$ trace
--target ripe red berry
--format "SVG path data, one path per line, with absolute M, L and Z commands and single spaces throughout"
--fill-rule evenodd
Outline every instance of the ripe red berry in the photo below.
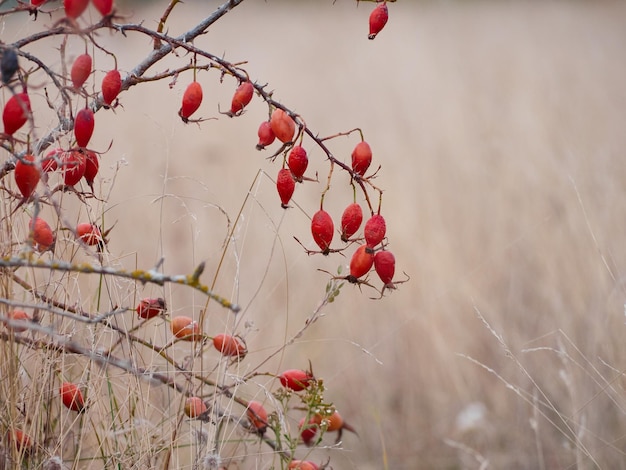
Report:
M 290 389 L 294 391 L 301 391 L 308 387 L 314 381 L 314 377 L 310 372 L 302 370 L 296 369 L 291 369 L 283 372 L 279 377 L 282 386 Z
M 14 173 L 15 180 L 19 190 L 25 199 L 26 198 L 30 197 L 35 189 L 40 179 L 40 173 L 38 168 L 33 164 L 35 160 L 32 155 L 26 155 L 16 162 Z
M 63 382 L 60 388 L 60 392 L 63 404 L 67 408 L 73 411 L 82 412 L 85 408 L 85 404 L 83 396 L 81 391 L 77 385 L 73 383 L 67 382 Z
M 374 263 L 374 253 L 372 249 L 366 245 L 360 245 L 354 253 L 350 262 L 350 274 L 348 278 L 351 282 L 356 282 L 357 279 L 367 274 L 371 269 Z
M 3 116 L 4 132 L 9 135 L 13 135 L 18 130 L 27 122 L 31 109 L 29 97 L 25 91 L 14 95 L 7 101 L 3 110 Z
M 246 413 L 247 417 L 252 425 L 257 431 L 259 434 L 263 434 L 267 428 L 268 422 L 268 413 L 260 402 L 254 401 L 250 401 L 247 408 Z
M 328 254 L 330 250 L 330 246 L 334 235 L 334 224 L 329 214 L 322 209 L 317 212 L 313 215 L 311 223 L 311 230 L 314 240 L 324 254 Z
M 193 419 L 197 418 L 208 410 L 207 406 L 201 398 L 193 396 L 186 399 L 184 407 L 184 412 L 188 417 Z
M 87 183 L 93 191 L 93 183 L 96 176 L 99 170 L 99 163 L 97 154 L 94 152 L 89 150 L 85 150 L 85 168 L 84 177 Z
M 64 7 L 66 15 L 69 18 L 75 19 L 81 15 L 88 6 L 89 0 L 64 0 Z
M 374 266 L 377 273 L 379 277 L 383 283 L 386 287 L 393 287 L 393 277 L 395 273 L 395 258 L 393 254 L 389 251 L 379 251 L 375 254 L 374 261 Z
M 100 230 L 96 225 L 89 223 L 79 223 L 76 227 L 76 236 L 84 243 L 91 246 L 96 245 L 103 242 L 103 239 Z
M 386 232 L 386 225 L 384 217 L 378 214 L 374 214 L 366 223 L 364 229 L 364 235 L 367 245 L 372 248 L 376 247 L 384 239 Z
M 110 15 L 113 9 L 113 0 L 92 0 L 92 2 L 96 8 L 100 13 L 102 16 L 106 16 Z
M 295 182 L 293 178 L 292 174 L 290 170 L 283 167 L 279 172 L 276 181 L 276 185 L 281 201 L 281 206 L 286 209 L 295 189 Z
M 377 5 L 371 13 L 369 19 L 369 32 L 368 39 L 373 40 L 379 32 L 383 29 L 386 24 L 388 20 L 388 9 L 385 1 Z
M 341 222 L 341 228 L 342 232 L 341 237 L 342 241 L 347 242 L 359 229 L 362 223 L 363 215 L 361 206 L 357 203 L 352 203 L 346 207 L 342 215 Z
M 306 460 L 307 461 L 301 460 L 292 460 L 289 464 L 288 469 L 291 470 L 319 470 L 319 466 L 313 462 Z
M 258 131 L 259 142 L 256 146 L 257 150 L 261 150 L 270 145 L 274 142 L 276 136 L 275 135 L 272 129 L 269 121 L 265 121 L 260 124 Z
M 86 159 L 84 154 L 76 149 L 72 151 L 64 152 L 61 157 L 62 168 L 61 171 L 63 175 L 65 185 L 70 186 L 77 184 L 84 175 L 86 167 Z
M 279 108 L 278 108 L 273 111 L 270 121 L 271 127 L 273 132 L 278 139 L 284 143 L 291 142 L 295 132 L 295 122 L 286 112 Z
M 308 446 L 312 445 L 317 433 L 318 425 L 311 419 L 307 424 L 305 418 L 302 418 L 299 422 L 300 437 L 301 437 L 303 442 Z
M 116 69 L 115 69 L 108 72 L 104 77 L 102 81 L 102 88 L 103 102 L 107 105 L 111 105 L 120 92 L 122 84 L 120 72 Z
M 287 162 L 290 170 L 294 177 L 298 181 L 302 181 L 302 178 L 307 168 L 308 164 L 308 159 L 306 150 L 302 147 L 298 145 L 295 145 L 289 154 Z
M 352 159 L 352 167 L 353 171 L 362 177 L 370 166 L 372 159 L 372 152 L 370 147 L 368 143 L 364 141 L 357 143 L 351 155 Z
M 213 344 L 216 350 L 220 352 L 224 356 L 242 358 L 247 354 L 247 350 L 245 344 L 243 344 L 241 340 L 234 336 L 226 334 L 218 334 L 213 339 Z
M 26 452 L 30 452 L 34 445 L 32 440 L 30 436 L 21 430 L 16 428 L 12 428 L 7 431 L 7 441 L 9 445 L 16 449 L 18 453 Z
M 46 251 L 52 248 L 55 242 L 55 236 L 50 226 L 46 221 L 39 217 L 30 220 L 29 229 L 31 233 L 33 245 L 34 249 L 40 252 Z
M 82 54 L 77 57 L 74 62 L 72 66 L 70 74 L 71 78 L 74 88 L 78 89 L 81 88 L 89 76 L 91 72 L 92 68 L 92 57 L 88 54 Z
M 246 105 L 250 103 L 254 93 L 254 88 L 253 84 L 249 81 L 243 81 L 236 90 L 232 99 L 230 113 L 233 115 L 237 115 L 241 113 Z
M 43 4 L 49 0 L 31 0 L 31 5 L 35 6 L 39 6 Z
M 45 157 L 41 161 L 42 170 L 47 173 L 56 171 L 58 167 L 58 162 L 61 158 L 61 156 L 64 152 L 64 150 L 60 148 L 54 148 L 46 153 Z
M 74 125 L 74 132 L 77 144 L 80 147 L 86 147 L 93 133 L 95 124 L 94 114 L 90 108 L 83 108 L 76 114 Z
M 152 318 L 161 314 L 166 311 L 166 304 L 164 298 L 143 298 L 139 303 L 136 308 L 137 315 L 143 319 L 147 319 Z
M 179 111 L 179 116 L 184 120 L 182 121 L 187 122 L 189 118 L 199 107 L 203 98 L 203 93 L 201 85 L 196 80 L 188 85 L 183 95 L 181 107 Z

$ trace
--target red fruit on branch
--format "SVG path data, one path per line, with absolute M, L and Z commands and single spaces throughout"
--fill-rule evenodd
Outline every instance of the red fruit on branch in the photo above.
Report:
M 308 387 L 315 380 L 312 374 L 308 371 L 297 369 L 290 369 L 285 371 L 279 375 L 279 379 L 283 387 L 288 388 L 294 391 L 301 391 Z
M 348 278 L 351 282 L 356 282 L 357 279 L 367 274 L 371 269 L 374 263 L 374 253 L 372 249 L 366 245 L 360 245 L 354 253 L 350 262 L 350 274 Z
M 86 167 L 86 159 L 84 154 L 76 149 L 72 151 L 64 152 L 61 156 L 61 170 L 64 180 L 65 185 L 70 186 L 77 184 L 84 175 Z
M 4 127 L 4 132 L 9 135 L 13 135 L 18 130 L 26 123 L 31 112 L 30 100 L 28 95 L 25 91 L 14 95 L 6 102 L 2 115 Z
M 358 230 L 362 224 L 363 214 L 361 206 L 357 203 L 352 203 L 346 207 L 342 215 L 341 222 L 341 237 L 342 241 L 347 242 Z
M 271 125 L 269 121 L 265 121 L 260 124 L 258 129 L 258 133 L 259 141 L 256 146 L 257 150 L 261 150 L 273 143 L 276 137 L 272 129 Z
M 352 159 L 352 168 L 354 172 L 363 177 L 370 165 L 372 160 L 372 152 L 370 147 L 368 143 L 364 141 L 357 143 L 351 155 Z
M 300 431 L 300 436 L 305 445 L 309 446 L 312 445 L 317 434 L 318 426 L 312 419 L 307 423 L 304 417 L 299 422 L 298 428 Z
M 253 400 L 248 403 L 248 406 L 246 412 L 247 417 L 250 422 L 259 434 L 263 434 L 267 428 L 268 422 L 268 414 L 263 405 L 259 402 Z
M 395 258 L 393 254 L 389 251 L 380 251 L 375 254 L 374 261 L 374 266 L 377 273 L 379 277 L 385 286 L 386 287 L 393 287 L 393 279 L 395 272 Z
M 367 245 L 372 248 L 376 247 L 384 239 L 386 232 L 386 223 L 384 217 L 378 214 L 374 214 L 366 223 L 364 229 L 364 235 Z
M 122 85 L 120 72 L 116 69 L 115 69 L 108 72 L 104 77 L 101 85 L 103 98 L 103 102 L 107 105 L 111 105 L 111 104 L 116 98 L 120 92 Z
M 82 392 L 76 384 L 68 382 L 63 382 L 60 388 L 60 392 L 63 404 L 67 408 L 73 411 L 80 412 L 85 411 L 85 404 Z
M 288 469 L 291 470 L 319 470 L 319 466 L 316 464 L 310 461 L 296 460 L 292 460 L 289 464 Z
M 87 183 L 93 191 L 93 183 L 97 174 L 99 170 L 99 163 L 97 154 L 94 152 L 89 150 L 85 150 L 84 154 L 85 158 L 85 168 L 84 177 Z
M 113 9 L 113 0 L 92 0 L 92 2 L 96 8 L 100 13 L 103 16 L 107 16 L 111 14 Z
M 320 414 L 316 414 L 316 415 L 312 417 L 312 422 L 320 426 L 325 423 L 327 432 L 340 431 L 344 426 L 344 420 L 336 409 L 333 413 L 328 416 L 324 416 Z
M 230 112 L 232 115 L 236 115 L 240 114 L 243 110 L 245 106 L 249 104 L 253 96 L 254 92 L 254 88 L 253 84 L 249 81 L 243 81 L 236 90 L 232 99 Z
M 30 220 L 29 227 L 34 249 L 40 252 L 46 251 L 52 248 L 55 242 L 55 236 L 50 226 L 46 221 L 39 217 L 36 217 Z
M 279 172 L 276 181 L 276 185 L 281 201 L 281 206 L 286 209 L 291 198 L 295 190 L 295 182 L 293 178 L 292 174 L 290 170 L 283 167 Z
M 302 147 L 298 145 L 295 145 L 289 154 L 287 162 L 290 170 L 296 180 L 297 181 L 301 182 L 304 174 L 308 166 L 308 159 L 306 150 Z
M 171 319 L 170 327 L 172 332 L 175 337 L 187 341 L 197 341 L 202 339 L 202 335 L 200 329 L 200 325 L 190 317 L 184 316 L 178 316 Z
M 311 225 L 311 230 L 314 241 L 320 248 L 323 254 L 327 255 L 329 252 L 334 233 L 334 224 L 329 214 L 321 208 L 312 218 Z
M 92 70 L 92 57 L 88 54 L 82 54 L 77 57 L 74 62 L 72 66 L 70 74 L 73 85 L 75 89 L 80 89 L 85 82 L 88 78 Z
M 231 335 L 225 334 L 217 334 L 213 339 L 213 344 L 216 350 L 220 352 L 223 356 L 232 357 L 236 357 L 240 359 L 244 357 L 247 353 L 246 346 L 236 337 Z
M 18 323 L 18 324 L 9 325 L 7 322 L 6 326 L 9 331 L 16 333 L 20 333 L 29 330 L 25 323 L 32 321 L 29 315 L 24 311 L 20 309 L 15 309 L 8 312 L 7 318 L 13 322 Z M 19 325 L 19 323 L 25 324 L 23 326 Z
M 75 19 L 79 17 L 85 10 L 88 6 L 89 0 L 64 0 L 63 2 L 66 15 L 68 18 Z
M 193 419 L 197 418 L 208 410 L 207 406 L 201 398 L 193 396 L 186 399 L 184 407 L 184 411 L 186 416 Z
M 278 108 L 273 111 L 270 121 L 271 127 L 274 134 L 281 142 L 286 143 L 291 142 L 294 136 L 295 130 L 295 122 L 286 112 L 279 108 Z
M 90 108 L 83 108 L 76 114 L 74 125 L 74 132 L 77 144 L 80 147 L 86 147 L 93 133 L 95 125 L 94 114 Z
M 64 152 L 64 150 L 60 148 L 54 148 L 46 153 L 44 157 L 41 162 L 42 170 L 47 173 L 56 171 L 58 167 L 58 161 L 60 161 L 61 157 Z
M 369 32 L 368 39 L 373 40 L 379 32 L 383 29 L 386 24 L 388 20 L 388 9 L 385 1 L 376 6 L 370 15 L 369 20 Z
M 188 85 L 183 95 L 181 107 L 179 111 L 179 116 L 184 120 L 182 121 L 187 122 L 190 116 L 199 108 L 203 98 L 203 93 L 201 85 L 196 80 Z
M 35 158 L 31 155 L 26 155 L 16 162 L 14 173 L 14 177 L 19 190 L 23 197 L 26 198 L 30 197 L 34 191 L 40 179 L 40 171 L 34 164 Z
M 166 304 L 164 298 L 143 298 L 139 303 L 136 308 L 137 315 L 143 319 L 147 319 L 155 317 L 165 312 L 166 310 Z
M 93 246 L 104 242 L 100 229 L 96 225 L 89 223 L 79 223 L 76 227 L 76 235 L 81 241 L 87 245 Z
M 33 447 L 33 442 L 29 435 L 19 429 L 14 428 L 7 431 L 7 439 L 8 443 L 12 446 L 19 452 L 29 452 Z
M 31 0 L 31 5 L 35 6 L 39 6 L 47 2 L 49 0 Z

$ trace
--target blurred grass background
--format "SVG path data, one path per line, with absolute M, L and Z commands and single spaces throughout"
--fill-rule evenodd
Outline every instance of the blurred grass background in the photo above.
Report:
M 614 1 L 581 2 L 399 1 L 389 5 L 390 22 L 374 41 L 367 41 L 367 19 L 374 4 L 350 2 L 287 2 L 250 0 L 227 15 L 195 44 L 233 61 L 248 60 L 244 67 L 255 81 L 267 82 L 278 100 L 299 113 L 320 136 L 361 126 L 382 169 L 375 184 L 385 189 L 382 212 L 387 218 L 390 248 L 396 255 L 398 273 L 407 272 L 412 280 L 381 301 L 368 300 L 368 293 L 348 285 L 319 321 L 266 370 L 306 366 L 309 358 L 329 389 L 327 394 L 360 435 L 345 435 L 342 449 L 327 450 L 334 469 L 499 468 L 625 468 L 624 322 L 626 247 L 626 167 L 623 161 L 626 144 L 626 3 Z M 104 149 L 113 138 L 115 147 L 102 159 L 103 175 L 122 159 L 106 215 L 107 222 L 119 221 L 111 235 L 110 253 L 127 265 L 151 266 L 163 255 L 167 272 L 188 272 L 202 259 L 215 270 L 227 228 L 219 205 L 233 220 L 259 168 L 273 176 L 279 170 L 254 149 L 257 127 L 267 112 L 256 100 L 244 116 L 184 127 L 176 115 L 187 78 L 182 76 L 172 90 L 163 82 L 136 87 L 121 97 L 123 109 L 98 115 L 94 143 Z M 236 234 L 239 253 L 230 258 L 216 285 L 219 292 L 236 297 L 245 310 L 238 321 L 212 306 L 208 328 L 216 331 L 228 324 L 246 331 L 251 365 L 257 363 L 298 329 L 322 295 L 327 278 L 316 267 L 334 272 L 346 259 L 308 257 L 291 235 L 310 245 L 307 215 L 297 209 L 281 211 L 270 179 L 261 176 L 244 211 L 245 222 Z M 227 108 L 235 83 L 219 85 L 215 73 L 198 76 L 205 87 L 204 117 L 217 116 L 216 102 Z M 120 38 L 102 36 L 101 41 L 122 50 L 118 57 L 120 69 L 129 70 L 151 48 L 149 40 L 131 35 L 132 47 Z M 176 34 L 220 2 L 187 2 L 174 10 L 169 33 Z M 346 181 L 337 175 L 325 206 L 337 219 L 351 196 Z M 202 306 L 191 293 L 174 288 L 166 293 L 175 314 L 196 311 Z M 162 2 L 119 3 L 152 26 L 161 14 Z M 321 185 L 307 184 L 296 191 L 295 201 L 312 215 Z M 334 154 L 348 160 L 356 137 L 331 141 Z M 320 152 L 311 148 L 312 166 L 326 179 Z M 113 64 L 95 64 L 101 72 Z

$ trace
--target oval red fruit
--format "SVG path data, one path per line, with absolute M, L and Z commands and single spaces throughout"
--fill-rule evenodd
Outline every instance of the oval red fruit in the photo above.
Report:
M 379 277 L 385 286 L 389 287 L 393 286 L 393 279 L 395 272 L 395 258 L 393 254 L 389 251 L 380 251 L 375 254 L 374 261 L 374 266 L 377 273 Z
M 384 238 L 386 234 L 386 223 L 384 217 L 378 214 L 374 214 L 366 223 L 364 229 L 364 235 L 367 245 L 372 248 L 376 247 Z
M 9 331 L 16 333 L 20 333 L 28 330 L 28 327 L 19 325 L 20 323 L 25 324 L 31 321 L 31 317 L 24 311 L 20 309 L 15 309 L 8 312 L 7 318 L 13 322 L 18 323 L 16 324 L 10 325 L 6 322 L 6 326 Z
M 383 29 L 386 24 L 388 20 L 388 10 L 387 6 L 385 2 L 384 2 L 377 5 L 371 13 L 369 19 L 369 32 L 368 39 L 373 40 L 379 32 Z
M 295 132 L 295 122 L 286 112 L 279 108 L 278 108 L 273 111 L 270 121 L 271 127 L 274 134 L 278 139 L 284 143 L 291 142 Z
M 182 104 L 178 115 L 186 122 L 193 113 L 199 108 L 203 98 L 203 93 L 201 85 L 196 80 L 187 86 L 182 99 Z
M 370 166 L 372 159 L 372 152 L 370 147 L 368 143 L 364 141 L 357 143 L 351 155 L 352 159 L 352 167 L 353 171 L 362 177 Z
M 362 224 L 363 214 L 361 206 L 357 203 L 352 203 L 346 207 L 342 215 L 341 222 L 341 237 L 342 241 L 347 242 L 358 230 Z
M 82 87 L 82 86 L 88 78 L 92 70 L 92 57 L 88 54 L 82 54 L 77 57 L 74 62 L 72 66 L 70 74 L 71 78 L 74 88 L 78 89 Z
M 234 94 L 231 104 L 231 109 L 230 111 L 232 115 L 237 115 L 241 113 L 246 105 L 248 105 L 252 99 L 254 92 L 254 88 L 253 84 L 249 81 L 244 81 L 239 85 Z
M 92 2 L 96 8 L 100 13 L 102 16 L 106 16 L 110 15 L 113 9 L 113 0 L 92 0 Z
M 328 432 L 338 431 L 344 428 L 344 421 L 342 417 L 336 409 L 331 415 L 325 416 L 318 414 L 312 417 L 312 422 L 313 422 L 320 426 L 325 423 L 327 433 Z
M 257 150 L 261 150 L 270 145 L 274 142 L 276 136 L 275 136 L 269 121 L 265 121 L 260 124 L 258 129 L 258 133 L 259 141 L 256 146 Z
M 101 87 L 102 87 L 103 102 L 107 105 L 109 105 L 113 102 L 120 92 L 122 85 L 120 72 L 116 69 L 115 69 L 108 72 L 103 78 Z
M 30 197 L 34 191 L 40 179 L 40 170 L 33 164 L 35 160 L 33 155 L 26 155 L 16 162 L 14 173 L 15 180 L 19 190 L 25 199 L 26 198 Z
M 316 464 L 310 461 L 296 460 L 292 460 L 289 464 L 288 469 L 291 470 L 319 470 L 319 466 Z
M 360 245 L 354 253 L 350 262 L 350 274 L 348 278 L 351 282 L 356 282 L 357 279 L 367 274 L 372 268 L 374 261 L 374 253 L 372 249 L 366 245 Z
M 318 425 L 311 419 L 307 424 L 305 418 L 302 418 L 299 423 L 298 427 L 300 431 L 300 436 L 305 445 L 309 446 L 313 444 L 317 433 Z
M 34 249 L 40 252 L 46 251 L 53 247 L 55 240 L 54 234 L 50 226 L 46 221 L 39 217 L 30 220 L 29 229 L 31 233 L 33 245 Z
M 314 380 L 313 376 L 310 372 L 298 369 L 291 369 L 287 370 L 280 374 L 279 379 L 283 386 L 297 392 L 297 391 L 301 391 L 308 387 Z
M 103 242 L 103 240 L 100 229 L 96 225 L 89 223 L 79 223 L 76 227 L 76 235 L 81 241 L 87 245 L 93 246 Z
M 186 399 L 184 407 L 184 411 L 187 417 L 194 419 L 197 418 L 201 415 L 207 411 L 208 407 L 200 397 L 193 396 Z
M 69 18 L 75 19 L 81 15 L 85 10 L 88 6 L 89 0 L 64 0 L 64 7 L 66 15 Z
M 61 157 L 61 171 L 63 175 L 65 185 L 70 186 L 77 184 L 84 175 L 86 167 L 86 160 L 85 155 L 81 152 L 76 150 L 72 151 L 64 152 Z
M 31 112 L 30 100 L 28 95 L 25 91 L 14 95 L 6 102 L 2 115 L 4 127 L 4 132 L 9 135 L 13 135 L 18 130 L 26 123 Z
M 7 432 L 7 439 L 10 445 L 14 446 L 15 449 L 19 452 L 27 452 L 31 450 L 33 446 L 32 440 L 28 434 L 19 429 L 9 429 Z
M 63 404 L 67 408 L 73 411 L 82 412 L 85 408 L 85 404 L 83 396 L 81 391 L 77 385 L 73 383 L 67 382 L 63 382 L 60 388 L 60 392 Z
M 195 321 L 191 318 L 186 316 L 178 316 L 171 319 L 170 327 L 172 332 L 175 337 L 187 341 L 197 341 L 202 339 L 202 336 L 199 323 Z
M 49 0 L 31 0 L 31 5 L 35 6 L 39 6 L 47 2 Z
M 93 183 L 96 176 L 99 170 L 99 163 L 97 154 L 94 152 L 89 150 L 85 150 L 84 154 L 85 158 L 85 168 L 84 177 L 88 185 L 93 189 Z
M 330 250 L 330 246 L 334 235 L 334 224 L 329 214 L 322 209 L 317 212 L 313 215 L 311 223 L 311 230 L 314 241 L 320 248 L 323 254 L 328 254 Z
M 54 148 L 46 153 L 44 157 L 41 162 L 42 170 L 47 173 L 56 171 L 58 167 L 58 163 L 61 159 L 61 157 L 64 152 L 64 150 L 60 148 Z
M 295 190 L 295 182 L 293 178 L 292 174 L 290 170 L 283 167 L 279 172 L 276 181 L 276 185 L 281 201 L 281 206 L 286 209 L 291 198 Z
M 302 178 L 308 166 L 308 158 L 306 150 L 302 147 L 298 145 L 294 146 L 289 154 L 287 162 L 290 170 L 294 177 L 298 181 L 302 181 Z
M 236 337 L 231 335 L 225 334 L 217 334 L 213 339 L 213 344 L 216 350 L 220 352 L 224 356 L 242 358 L 247 354 L 247 350 L 245 345 Z
M 76 114 L 74 125 L 74 132 L 77 144 L 80 147 L 86 147 L 93 134 L 95 123 L 93 110 L 87 108 L 83 108 Z
M 268 414 L 263 405 L 259 402 L 253 400 L 248 403 L 248 406 L 246 412 L 247 417 L 251 423 L 258 433 L 263 434 L 267 428 L 268 422 Z
M 158 316 L 166 311 L 166 304 L 164 298 L 143 298 L 139 303 L 136 308 L 137 315 L 141 318 L 146 319 L 152 318 Z

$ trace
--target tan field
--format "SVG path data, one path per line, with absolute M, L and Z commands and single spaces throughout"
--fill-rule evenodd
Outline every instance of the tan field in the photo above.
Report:
M 194 44 L 241 65 L 255 82 L 266 83 L 278 101 L 300 114 L 316 135 L 325 136 L 360 127 L 374 152 L 374 165 L 382 166 L 374 183 L 384 190 L 381 213 L 386 216 L 388 243 L 396 258 L 396 278 L 411 279 L 377 301 L 373 290 L 345 284 L 336 300 L 321 310 L 323 315 L 287 348 L 265 361 L 300 330 L 324 296 L 330 273 L 347 264 L 351 253 L 309 256 L 293 237 L 313 249 L 308 218 L 317 210 L 329 167 L 321 151 L 305 140 L 311 161 L 311 177 L 317 170 L 320 182 L 298 185 L 291 210 L 282 210 L 272 181 L 281 165 L 255 150 L 257 126 L 267 115 L 267 107 L 257 98 L 242 116 L 232 119 L 218 114 L 217 105 L 228 109 L 235 81 L 212 70 L 197 75 L 205 89 L 201 115 L 220 119 L 185 126 L 176 115 L 189 72 L 169 88 L 169 80 L 139 85 L 121 95 L 121 108 L 97 113 L 93 147 L 110 150 L 102 156 L 96 191 L 109 202 L 91 201 L 91 217 L 113 226 L 105 262 L 116 266 L 151 268 L 162 258 L 164 272 L 189 274 L 201 260 L 208 264 L 202 279 L 243 308 L 237 316 L 210 302 L 203 329 L 212 335 L 227 329 L 245 336 L 250 353 L 244 362 L 227 370 L 234 377 L 254 371 L 271 374 L 312 364 L 315 375 L 325 381 L 326 395 L 359 434 L 344 433 L 338 446 L 331 435 L 307 458 L 342 469 L 626 469 L 625 314 L 626 222 L 626 3 L 613 1 L 419 2 L 404 0 L 389 4 L 390 22 L 374 41 L 367 41 L 367 20 L 373 4 L 346 0 L 306 2 L 249 0 L 224 17 Z M 107 306 L 133 306 L 146 295 L 165 297 L 173 315 L 199 316 L 205 298 L 184 287 L 156 287 L 119 282 L 106 290 Z M 217 451 L 232 470 L 282 468 L 270 448 L 240 436 Z M 154 432 L 169 440 L 170 428 L 158 420 L 165 402 L 181 403 L 172 390 L 142 383 L 142 415 Z M 128 40 L 102 33 L 98 41 L 117 52 L 120 70 L 129 71 L 150 51 L 150 40 L 130 33 Z M 176 36 L 220 3 L 189 1 L 175 8 L 168 31 Z M 353 195 L 346 176 L 336 170 L 324 206 L 337 220 Z M 271 410 L 277 405 L 267 397 L 280 387 L 272 376 L 258 375 L 239 388 L 242 398 L 265 400 Z M 85 309 L 95 309 L 96 276 L 65 287 L 67 298 L 78 295 Z M 179 449 L 170 468 L 199 468 L 199 451 L 192 446 Z M 352 135 L 327 142 L 336 157 L 347 162 L 358 137 Z M 164 7 L 121 6 L 153 28 Z M 165 343 L 169 329 L 158 320 L 150 333 L 157 343 Z M 88 215 L 67 196 L 68 219 L 75 221 Z M 29 27 L 10 23 L 2 41 L 13 41 Z M 224 372 L 214 351 L 204 356 L 205 370 Z M 121 389 L 136 387 L 120 371 L 109 367 Z M 102 460 L 73 461 L 77 468 L 102 468 Z M 111 58 L 95 63 L 99 76 L 113 65 Z M 82 45 L 74 38 L 67 54 L 80 54 Z M 95 395 L 107 396 L 103 384 L 94 378 Z M 83 429 L 97 428 L 96 408 Z M 217 271 L 225 241 L 229 243 L 224 265 Z M 231 242 L 227 234 L 242 208 Z M 166 62 L 151 70 L 158 73 L 177 62 Z M 304 457 L 308 450 L 300 445 L 296 457 Z M 59 61 L 50 45 L 50 58 Z

